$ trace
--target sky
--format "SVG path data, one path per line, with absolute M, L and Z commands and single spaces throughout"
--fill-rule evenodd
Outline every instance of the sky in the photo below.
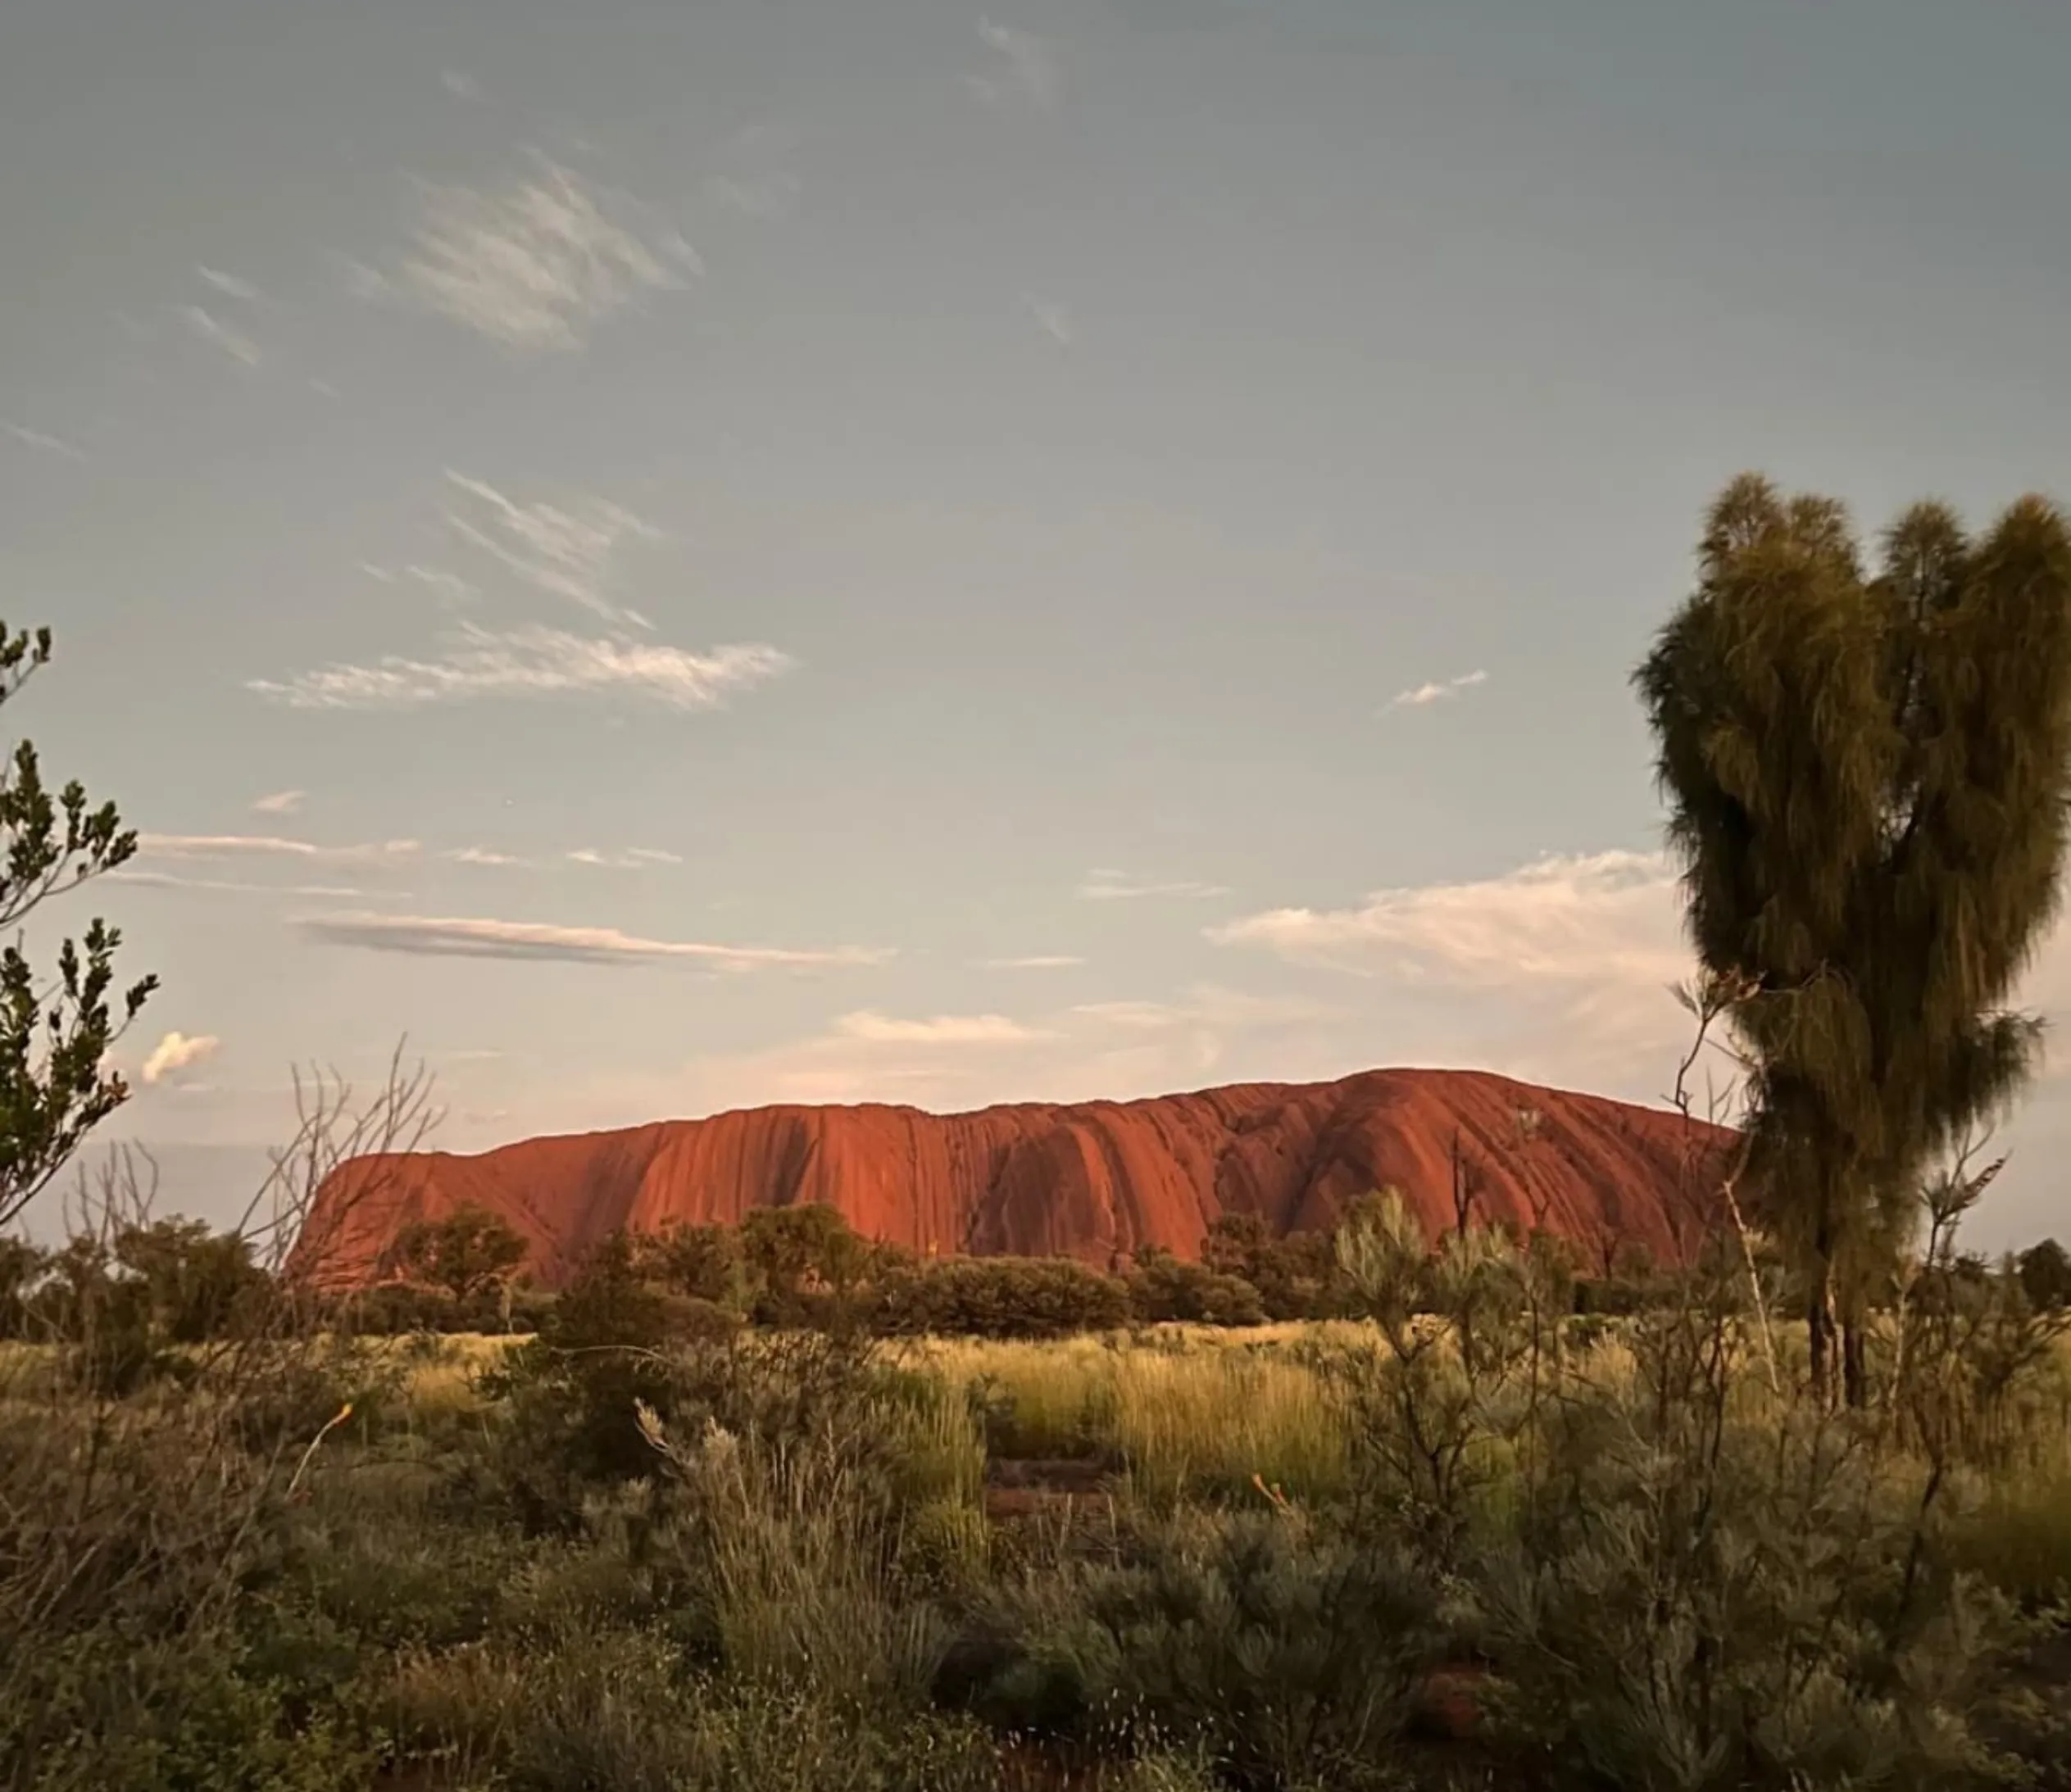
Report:
M 447 1149 L 775 1102 L 1108 1098 L 1398 1065 L 1471 1066 L 1640 1100 L 1665 1094 L 1689 1029 L 1666 987 L 1691 970 L 1631 669 L 1689 587 L 1701 511 L 1742 468 L 1845 499 L 1868 532 L 1915 497 L 1946 497 L 1978 525 L 2024 491 L 2069 497 L 2070 15 L 2047 0 L 1965 9 L 1901 0 L 1670 7 L 1612 0 L 1005 0 L 990 14 L 945 0 L 7 0 L 0 41 L 0 616 L 54 628 L 57 652 L 5 719 L 142 832 L 130 865 L 39 915 L 32 942 L 105 913 L 163 986 L 117 1054 L 136 1093 L 107 1132 L 153 1150 L 175 1205 L 221 1214 L 233 1181 L 292 1128 L 291 1068 L 329 1065 L 364 1092 L 400 1041 L 435 1075 Z M 1973 1237 L 2012 1245 L 2067 1225 L 2054 1164 L 2071 1141 L 2067 1049 L 1996 1141 L 2013 1154 Z M 2023 996 L 2071 1019 L 2071 941 L 2054 933 Z

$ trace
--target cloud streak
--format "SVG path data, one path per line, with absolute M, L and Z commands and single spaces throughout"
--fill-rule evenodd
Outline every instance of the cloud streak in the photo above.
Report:
M 254 801 L 251 807 L 256 812 L 266 814 L 280 815 L 293 814 L 300 809 L 307 793 L 300 789 L 288 789 L 265 795 Z
M 661 849 L 633 848 L 615 854 L 587 847 L 570 851 L 564 855 L 569 861 L 591 867 L 620 869 L 640 869 L 658 865 L 681 865 L 684 861 L 679 855 Z
M 1066 955 L 1032 955 L 1024 956 L 989 959 L 979 961 L 982 968 L 997 969 L 1042 969 L 1072 968 L 1082 965 L 1086 961 L 1081 957 Z
M 865 1009 L 842 1015 L 834 1023 L 834 1032 L 844 1038 L 878 1044 L 974 1046 L 1017 1045 L 1054 1036 L 997 1014 L 940 1015 L 927 1018 L 903 1019 Z
M 599 325 L 636 309 L 650 295 L 679 290 L 702 269 L 698 256 L 674 227 L 650 206 L 594 182 L 535 152 L 526 171 L 492 192 L 458 185 L 423 184 L 409 247 L 393 272 L 356 269 L 356 284 L 365 297 L 400 298 L 513 351 L 566 352 L 579 350 Z
M 646 939 L 611 928 L 518 922 L 490 918 L 429 917 L 357 912 L 305 917 L 295 924 L 305 937 L 318 943 L 407 955 L 601 965 L 677 963 L 720 973 L 740 973 L 765 969 L 809 969 L 876 964 L 891 957 L 890 951 L 852 948 L 815 951 Z
M 401 576 L 431 591 L 443 607 L 456 608 L 469 604 L 480 595 L 479 588 L 466 578 L 447 569 L 412 561 L 401 569 Z M 387 583 L 393 583 L 395 575 L 376 574 Z
M 515 501 L 486 482 L 448 469 L 445 477 L 456 497 L 444 514 L 448 525 L 465 541 L 488 555 L 527 584 L 575 605 L 607 621 L 651 628 L 645 619 L 618 606 L 607 595 L 615 558 L 627 541 L 658 541 L 662 532 L 624 506 L 597 497 L 579 497 L 565 506 Z
M 198 263 L 195 270 L 198 278 L 219 294 L 242 303 L 254 304 L 263 302 L 264 295 L 256 285 L 234 274 Z
M 84 463 L 90 458 L 85 450 L 66 438 L 6 420 L 0 420 L 0 431 L 28 448 L 40 453 L 78 463 Z
M 171 873 L 134 871 L 125 869 L 105 873 L 111 880 L 142 887 L 216 892 L 254 893 L 323 900 L 371 900 L 368 892 L 358 887 L 344 886 L 264 884 L 240 880 L 191 878 Z
M 1043 40 L 1029 33 L 983 19 L 978 28 L 982 42 L 997 55 L 992 73 L 966 75 L 966 87 L 983 102 L 997 107 L 1015 100 L 1045 112 L 1055 110 L 1061 85 L 1056 59 Z
M 1080 900 L 1106 901 L 1167 898 L 1200 899 L 1228 893 L 1227 887 L 1195 881 L 1155 882 L 1135 878 L 1118 869 L 1101 868 L 1089 871 L 1075 891 Z
M 256 859 L 289 859 L 305 863 L 347 865 L 394 866 L 416 862 L 421 851 L 420 843 L 411 839 L 340 846 L 326 846 L 289 837 L 243 835 L 183 835 L 143 833 L 139 836 L 139 857 L 147 860 L 249 860 Z
M 1485 683 L 1488 674 L 1483 670 L 1477 669 L 1447 680 L 1429 682 L 1398 693 L 1390 702 L 1388 708 L 1422 707 L 1456 696 L 1462 692 Z
M 560 696 L 613 693 L 638 697 L 679 710 L 715 707 L 733 693 L 756 687 L 791 669 L 795 662 L 774 646 L 759 643 L 725 645 L 701 653 L 660 644 L 584 637 L 539 625 L 498 632 L 466 624 L 445 638 L 447 651 L 436 660 L 388 655 L 373 665 L 338 663 L 280 680 L 250 679 L 246 687 L 272 702 L 303 710 L 390 710 L 488 698 Z
M 961 1111 L 996 1102 L 1124 1099 L 1200 1085 L 1224 1067 L 1232 1050 L 1242 1050 L 1256 1061 L 1288 1062 L 1287 1043 L 1337 1013 L 1316 1001 L 1256 997 L 1213 986 L 1196 986 L 1164 1000 L 1095 1003 L 1024 1021 L 992 1014 L 903 1019 L 868 1009 L 839 1016 L 818 1033 L 767 1050 L 697 1059 L 639 1099 L 671 1107 L 691 1101 L 700 1112 L 776 1101 L 911 1103 L 938 1112 Z M 623 1087 L 599 1096 L 615 1107 L 629 1099 Z
M 1073 347 L 1076 339 L 1075 330 L 1068 308 L 1058 302 L 1032 297 L 1026 302 L 1040 330 L 1060 347 L 1068 348 Z
M 257 368 L 264 358 L 262 351 L 249 338 L 200 304 L 182 306 L 180 314 L 189 331 L 200 340 L 248 368 Z

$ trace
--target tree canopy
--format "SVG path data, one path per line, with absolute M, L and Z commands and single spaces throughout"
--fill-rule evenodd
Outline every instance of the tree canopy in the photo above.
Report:
M 1752 474 L 1732 481 L 1711 510 L 1699 549 L 1699 582 L 1633 675 L 1658 744 L 1657 777 L 1670 805 L 1668 841 L 1683 864 L 1688 930 L 1705 973 L 1737 991 L 1728 1018 L 1750 1059 L 1750 1169 L 1780 1233 L 1810 1273 L 1816 1374 L 1830 1307 L 1895 1240 L 1923 1165 L 2010 1100 L 2036 1061 L 2041 1023 L 2008 1005 L 2059 904 L 2071 753 L 2071 527 L 2041 497 L 2021 498 L 1976 539 L 1944 504 L 1915 504 L 1885 533 L 1878 569 L 1869 573 L 1843 506 L 1820 496 L 1787 497 Z
M 0 950 L 0 1227 L 16 1219 L 61 1171 L 92 1130 L 128 1097 L 127 1086 L 107 1063 L 109 1050 L 157 987 L 156 977 L 146 977 L 114 1000 L 114 964 L 120 933 L 96 917 L 77 941 L 66 937 L 58 945 L 56 985 L 41 982 L 19 943 Z M 0 774 L 0 929 L 16 926 L 53 896 L 125 862 L 136 851 L 136 835 L 124 828 L 112 802 L 93 808 L 77 780 L 53 794 L 44 782 L 35 747 L 23 740 Z M 0 705 L 8 702 L 52 656 L 51 631 L 13 632 L 0 621 Z

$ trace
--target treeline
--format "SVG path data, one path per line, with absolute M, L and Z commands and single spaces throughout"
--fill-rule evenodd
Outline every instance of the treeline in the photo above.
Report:
M 856 1331 L 885 1337 L 933 1336 L 1037 1340 L 1169 1322 L 1229 1327 L 1354 1317 L 1360 1303 L 1337 1248 L 1339 1233 L 1369 1221 L 1389 1197 L 1386 1191 L 1351 1203 L 1335 1229 L 1275 1236 L 1258 1214 L 1226 1214 L 1209 1228 L 1199 1262 L 1147 1246 L 1106 1273 L 1070 1258 L 930 1256 L 859 1235 L 835 1209 L 812 1204 L 756 1210 L 737 1226 L 684 1224 L 656 1234 L 613 1234 L 578 1266 L 578 1281 L 635 1290 L 662 1304 L 668 1328 L 687 1333 L 751 1327 Z M 405 1230 L 383 1262 L 378 1283 L 347 1295 L 318 1296 L 283 1283 L 255 1262 L 247 1240 L 184 1218 L 139 1222 L 43 1250 L 18 1238 L 0 1239 L 0 1338 L 91 1343 L 113 1383 L 142 1378 L 170 1350 L 284 1325 L 365 1335 L 537 1332 L 557 1300 L 525 1277 L 525 1241 L 498 1216 L 470 1207 Z M 1609 1242 L 1592 1254 L 1547 1232 L 1515 1233 L 1550 1273 L 1573 1315 L 1610 1318 L 1677 1302 L 1683 1278 L 1630 1241 Z M 2014 1279 L 2037 1311 L 2071 1309 L 2071 1254 L 2051 1238 L 1996 1264 L 1977 1254 L 1959 1257 L 1909 1298 L 1962 1301 L 2001 1277 Z

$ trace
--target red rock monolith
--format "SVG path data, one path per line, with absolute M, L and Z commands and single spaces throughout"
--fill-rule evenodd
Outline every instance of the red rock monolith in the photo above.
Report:
M 543 1286 L 559 1286 L 591 1245 L 620 1227 L 644 1232 L 680 1223 L 735 1222 L 757 1207 L 822 1201 L 839 1209 L 859 1232 L 921 1251 L 1069 1255 L 1101 1268 L 1147 1243 L 1191 1259 L 1219 1214 L 1256 1212 L 1275 1233 L 1328 1227 L 1351 1200 L 1385 1185 L 1401 1188 L 1431 1232 L 1454 1223 L 1455 1151 L 1473 1179 L 1477 1219 L 1544 1226 L 1593 1250 L 1603 1241 L 1630 1240 L 1672 1261 L 1692 1238 L 1705 1172 L 1733 1135 L 1667 1111 L 1465 1071 L 1384 1069 L 1311 1085 L 1248 1084 L 1130 1101 L 1010 1105 L 944 1116 L 890 1105 L 767 1107 L 612 1132 L 537 1138 L 471 1155 L 428 1152 L 357 1158 L 340 1166 L 320 1188 L 289 1267 L 328 1286 L 379 1280 L 389 1247 L 404 1225 L 474 1204 L 504 1217 L 528 1242 L 527 1268 Z

